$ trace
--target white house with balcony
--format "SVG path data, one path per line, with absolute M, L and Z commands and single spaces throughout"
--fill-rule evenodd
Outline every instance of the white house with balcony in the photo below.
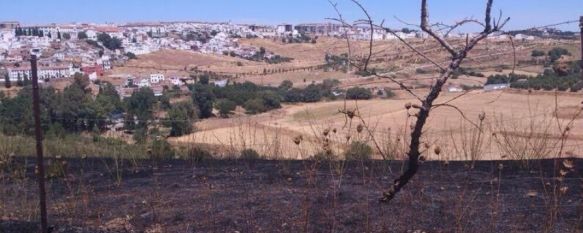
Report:
M 165 80 L 165 76 L 162 74 L 151 74 L 149 80 L 149 82 L 153 84 L 157 84 Z

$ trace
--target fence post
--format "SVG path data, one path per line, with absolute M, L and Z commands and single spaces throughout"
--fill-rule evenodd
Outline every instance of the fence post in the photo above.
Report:
M 581 57 L 580 66 L 582 71 L 581 72 L 581 78 L 583 82 L 583 16 L 581 16 L 580 19 L 580 29 L 581 39 L 580 37 L 581 42 L 580 46 L 581 50 Z
M 47 214 L 46 201 L 45 178 L 43 150 L 42 140 L 43 140 L 40 117 L 40 103 L 38 79 L 37 60 L 37 56 L 33 54 L 31 57 L 32 86 L 33 96 L 33 107 L 35 127 L 36 146 L 37 158 L 37 165 L 36 167 L 38 172 L 37 175 L 39 190 L 39 197 L 41 224 L 41 233 L 48 233 L 48 227 Z

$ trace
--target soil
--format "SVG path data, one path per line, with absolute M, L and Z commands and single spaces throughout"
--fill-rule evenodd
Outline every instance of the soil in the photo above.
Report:
M 182 161 L 157 162 L 143 161 L 121 161 L 98 159 L 84 159 L 58 162 L 52 161 L 48 171 L 66 171 L 62 177 L 50 179 L 47 183 L 49 198 L 49 220 L 54 232 L 543 232 L 582 232 L 583 215 L 582 188 L 583 160 L 573 160 L 574 169 L 561 179 L 553 178 L 565 164 L 558 160 L 522 161 L 481 161 L 474 164 L 470 162 L 424 162 L 417 175 L 390 204 L 381 204 L 378 200 L 404 165 L 399 161 L 346 162 L 343 170 L 338 162 L 292 161 L 252 161 L 230 160 L 194 162 Z M 27 177 L 15 178 L 7 172 L 2 173 L 0 220 L 0 232 L 36 232 L 36 188 L 32 161 L 27 161 Z M 551 217 L 552 210 L 556 210 L 556 218 Z M 551 194 L 555 186 L 557 195 Z

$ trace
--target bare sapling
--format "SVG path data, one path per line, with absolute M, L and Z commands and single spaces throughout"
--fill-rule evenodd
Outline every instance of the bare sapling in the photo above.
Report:
M 426 54 L 416 48 L 390 28 L 384 26 L 384 20 L 380 25 L 374 24 L 372 18 L 364 6 L 357 0 L 352 0 L 362 11 L 367 19 L 357 21 L 353 24 L 347 23 L 337 9 L 336 4 L 331 3 L 338 14 L 338 18 L 332 19 L 341 23 L 347 29 L 352 29 L 360 24 L 369 26 L 371 33 L 368 55 L 360 62 L 361 73 L 371 74 L 379 78 L 387 79 L 396 84 L 402 89 L 417 99 L 418 103 L 407 104 L 408 109 L 416 111 L 411 117 L 414 117 L 411 129 L 407 155 L 407 164 L 404 171 L 383 194 L 380 201 L 384 203 L 390 202 L 401 189 L 406 186 L 418 171 L 421 154 L 420 146 L 423 144 L 422 139 L 424 128 L 432 110 L 439 107 L 448 107 L 457 110 L 465 119 L 469 121 L 461 110 L 447 101 L 442 103 L 435 103 L 445 85 L 454 74 L 476 45 L 493 33 L 502 31 L 501 30 L 511 18 L 503 18 L 501 12 L 498 18 L 492 17 L 492 10 L 493 0 L 488 0 L 486 4 L 485 17 L 483 22 L 473 19 L 465 19 L 448 27 L 448 32 L 443 34 L 433 29 L 437 24 L 430 24 L 427 0 L 421 0 L 420 28 L 424 33 L 435 41 L 444 50 L 449 54 L 448 64 L 445 66 L 433 60 Z M 373 50 L 373 33 L 375 29 L 384 30 L 393 35 L 408 48 L 421 57 L 435 66 L 439 72 L 429 89 L 429 93 L 424 97 L 420 96 L 404 83 L 389 75 L 383 75 L 367 71 Z M 472 36 L 468 34 L 464 43 L 453 45 L 446 38 L 446 34 L 462 26 L 470 23 L 480 25 L 484 30 Z M 439 155 L 440 151 L 439 147 L 435 147 L 435 154 Z M 350 44 L 347 39 L 349 48 Z

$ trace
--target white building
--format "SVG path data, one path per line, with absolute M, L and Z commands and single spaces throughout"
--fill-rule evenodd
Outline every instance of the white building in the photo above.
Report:
M 165 78 L 163 74 L 151 74 L 149 80 L 149 82 L 153 84 L 157 84 L 160 83 L 160 82 L 165 80 Z
M 145 78 L 140 80 L 139 81 L 137 84 L 137 86 L 141 88 L 144 87 L 150 87 L 151 85 L 148 79 Z
M 50 79 L 63 78 L 70 77 L 73 73 L 74 68 L 71 64 L 70 66 L 60 66 L 38 67 L 38 76 L 39 80 Z M 31 69 L 28 65 L 27 67 L 18 67 L 8 68 L 7 70 L 9 77 L 10 81 L 14 81 L 15 83 L 19 79 L 23 80 L 25 78 L 32 78 L 32 73 Z

